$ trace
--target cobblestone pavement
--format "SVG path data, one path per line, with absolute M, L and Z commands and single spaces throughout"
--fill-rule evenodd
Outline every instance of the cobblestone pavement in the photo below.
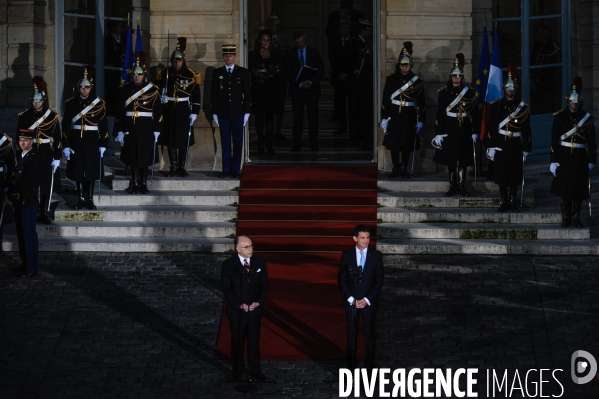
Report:
M 165 254 L 43 253 L 41 275 L 30 279 L 18 277 L 9 269 L 18 265 L 17 255 L 10 253 L 1 258 L 0 277 L 0 398 L 229 398 L 246 396 L 225 380 L 229 370 L 229 361 L 214 360 L 214 351 L 222 304 L 219 279 L 220 265 L 227 255 L 186 253 Z M 508 371 L 507 384 L 518 388 L 517 369 L 522 383 L 530 392 L 525 396 L 516 388 L 511 397 L 539 397 L 539 372 L 531 372 L 527 382 L 524 375 L 528 369 L 563 369 L 555 374 L 564 388 L 559 387 L 548 371 L 543 376 L 543 395 L 560 394 L 565 398 L 599 398 L 599 381 L 576 386 L 570 377 L 570 357 L 575 350 L 584 349 L 599 358 L 597 258 L 590 257 L 434 256 L 385 256 L 386 278 L 378 320 L 379 366 L 393 368 L 479 368 L 477 389 L 480 397 L 494 397 L 486 393 L 486 369 L 495 369 L 498 374 Z M 338 397 L 338 368 L 343 366 L 342 361 L 263 361 L 263 372 L 278 383 L 259 385 L 257 397 Z M 495 397 L 506 397 L 505 389 Z

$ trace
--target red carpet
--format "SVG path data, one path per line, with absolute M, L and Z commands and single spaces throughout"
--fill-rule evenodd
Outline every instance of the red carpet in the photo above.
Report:
M 353 247 L 352 230 L 357 223 L 364 223 L 372 229 L 372 236 L 376 236 L 377 204 L 377 166 L 284 166 L 246 165 L 243 172 L 238 213 L 237 235 L 249 235 L 255 246 L 254 253 L 265 258 L 268 265 L 270 288 L 264 308 L 261 335 L 261 358 L 267 360 L 304 360 L 343 359 L 345 355 L 346 321 L 341 306 L 342 299 L 337 284 L 337 270 L 342 250 Z M 230 337 L 228 319 L 222 314 L 217 346 L 217 356 L 227 358 L 230 354 Z M 359 356 L 363 358 L 363 349 L 360 345 Z M 371 239 L 371 247 L 377 245 Z

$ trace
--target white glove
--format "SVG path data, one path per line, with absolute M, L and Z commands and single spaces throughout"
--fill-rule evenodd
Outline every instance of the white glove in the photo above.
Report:
M 556 176 L 556 172 L 559 166 L 560 166 L 559 163 L 551 163 L 550 166 L 550 172 L 555 176 Z
M 63 155 L 66 160 L 70 160 L 70 155 L 73 154 L 74 154 L 74 152 L 71 148 L 67 147 L 66 146 L 63 150 Z
M 523 152 L 523 159 L 525 162 L 529 153 L 524 151 Z
M 52 168 L 53 168 L 52 173 L 55 173 L 60 164 L 60 160 L 56 159 L 51 162 Z
M 156 132 L 156 131 L 154 132 L 155 142 L 157 142 L 159 135 L 160 137 L 160 132 Z
M 423 128 L 423 122 L 417 122 L 416 127 L 417 132 Z
M 244 115 L 244 120 L 243 125 L 244 127 L 249 119 L 250 115 L 249 113 L 248 113 Z
M 589 171 L 590 171 L 594 168 L 595 164 L 591 163 L 588 163 Z
M 125 136 L 123 132 L 118 132 L 118 134 L 116 140 L 122 145 L 124 145 L 124 136 Z
M 219 123 L 217 115 L 213 114 L 212 116 L 215 123 L 217 127 L 219 127 Z
M 475 142 L 476 143 L 478 139 L 479 136 L 476 134 L 472 134 L 472 138 L 473 142 Z
M 386 135 L 387 131 L 388 123 L 390 119 L 391 118 L 386 118 L 381 121 L 381 128 L 384 132 Z
M 105 147 L 99 147 L 100 157 L 103 158 L 103 155 L 106 149 Z
M 494 156 L 496 151 L 495 148 L 491 148 L 487 149 L 487 157 L 492 161 L 494 161 Z
M 193 125 L 197 117 L 198 116 L 194 114 L 190 114 L 189 118 L 190 122 L 190 125 Z
M 435 144 L 439 147 L 441 147 L 443 139 L 443 137 L 439 135 L 437 135 L 433 140 Z
M 168 102 L 167 96 L 165 95 L 161 95 L 160 98 L 161 98 L 161 102 L 165 104 Z

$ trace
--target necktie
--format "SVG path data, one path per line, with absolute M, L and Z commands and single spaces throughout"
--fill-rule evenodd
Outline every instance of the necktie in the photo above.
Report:
M 249 273 L 250 271 L 250 267 L 248 263 L 247 259 L 244 259 L 244 265 L 246 273 Z
M 364 265 L 364 251 L 360 251 L 360 262 L 359 266 L 363 267 Z
M 300 66 L 304 66 L 305 64 L 304 54 L 304 50 L 302 50 L 304 49 L 300 50 Z
M 232 68 L 227 68 L 228 75 L 231 76 L 232 72 Z

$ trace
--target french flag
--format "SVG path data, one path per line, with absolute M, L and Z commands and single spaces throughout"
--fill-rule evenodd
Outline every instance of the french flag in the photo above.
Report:
M 499 99 L 503 96 L 503 83 L 499 45 L 498 29 L 495 27 L 493 48 L 487 89 L 485 99 L 485 103 L 481 125 L 481 137 L 483 137 L 486 132 L 486 124 L 491 103 Z

